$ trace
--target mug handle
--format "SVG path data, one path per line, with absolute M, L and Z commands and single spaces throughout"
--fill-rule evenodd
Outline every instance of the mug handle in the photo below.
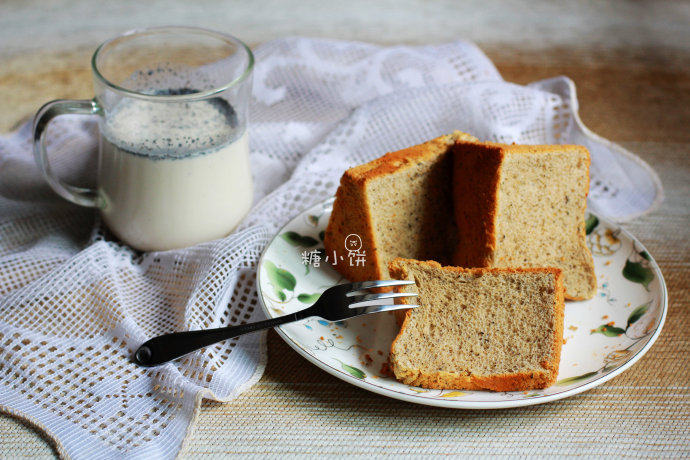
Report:
M 36 114 L 33 125 L 33 143 L 35 160 L 42 172 L 44 177 L 52 189 L 63 198 L 78 205 L 89 207 L 99 207 L 99 203 L 97 190 L 88 188 L 79 187 L 65 183 L 54 175 L 48 161 L 46 146 L 46 129 L 51 120 L 58 115 L 67 114 L 82 114 L 86 115 L 101 114 L 101 109 L 95 100 L 54 100 L 43 105 Z

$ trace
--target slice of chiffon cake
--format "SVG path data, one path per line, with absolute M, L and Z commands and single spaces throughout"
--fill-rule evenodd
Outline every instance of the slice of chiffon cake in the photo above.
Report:
M 566 298 L 576 300 L 589 299 L 595 294 L 596 286 L 593 260 L 585 239 L 585 216 L 586 200 L 589 188 L 589 153 L 585 147 L 570 145 L 558 145 L 548 146 L 458 142 L 452 149 L 454 165 L 453 179 L 455 219 L 460 236 L 453 264 L 465 267 L 557 267 L 563 271 Z
M 395 257 L 426 259 L 450 262 L 457 244 L 457 230 L 453 216 L 452 189 L 452 160 L 448 150 L 458 141 L 477 141 L 474 137 L 459 131 L 455 132 L 409 148 L 387 154 L 371 162 L 348 169 L 342 177 L 325 234 L 324 242 L 327 254 L 345 258 L 333 267 L 351 281 L 380 280 L 389 279 L 387 265 Z M 364 255 L 357 262 L 349 260 L 350 249 Z M 345 247 L 347 236 L 352 236 L 348 242 L 351 246 Z
M 390 263 L 390 273 L 394 279 L 414 280 L 415 284 L 397 290 L 419 293 L 414 301 L 419 307 L 407 311 L 402 327 L 391 347 L 390 364 L 396 378 L 405 384 L 427 388 L 508 391 L 520 391 L 547 387 L 555 383 L 558 373 L 563 335 L 564 293 L 561 270 L 554 268 L 501 269 L 444 267 L 433 261 L 424 262 L 406 259 L 396 259 Z

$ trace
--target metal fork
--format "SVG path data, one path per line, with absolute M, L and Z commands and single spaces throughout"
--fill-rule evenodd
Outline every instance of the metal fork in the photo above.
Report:
M 401 304 L 381 304 L 388 299 L 416 296 L 416 293 L 399 293 L 395 292 L 375 293 L 362 293 L 371 289 L 414 284 L 414 281 L 384 280 L 386 281 L 370 281 L 336 285 L 326 290 L 313 305 L 303 310 L 279 317 L 262 321 L 230 327 L 165 334 L 148 340 L 138 348 L 133 357 L 133 361 L 138 365 L 148 367 L 160 365 L 215 343 L 247 333 L 269 328 L 315 316 L 331 321 L 338 321 L 366 314 L 418 307 L 417 305 Z

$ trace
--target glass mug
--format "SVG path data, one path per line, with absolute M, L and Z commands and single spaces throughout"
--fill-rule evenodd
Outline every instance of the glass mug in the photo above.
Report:
M 183 27 L 160 27 L 129 32 L 105 42 L 95 52 L 92 59 L 95 95 L 92 100 L 58 100 L 47 103 L 36 114 L 33 131 L 35 159 L 48 183 L 62 197 L 79 205 L 98 208 L 104 221 L 113 233 L 126 243 L 140 250 L 164 250 L 180 248 L 228 235 L 250 209 L 253 195 L 247 132 L 247 116 L 254 59 L 251 50 L 235 37 L 199 28 Z M 95 114 L 99 116 L 99 153 L 97 185 L 95 189 L 87 189 L 67 184 L 53 174 L 47 158 L 45 137 L 47 125 L 56 115 L 67 114 Z

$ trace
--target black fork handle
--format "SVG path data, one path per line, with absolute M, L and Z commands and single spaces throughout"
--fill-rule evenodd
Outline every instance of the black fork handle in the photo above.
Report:
M 278 326 L 283 324 L 300 320 L 315 315 L 315 311 L 312 307 L 303 310 L 276 318 L 235 326 L 203 330 L 180 332 L 167 334 L 152 338 L 140 346 L 134 354 L 133 361 L 140 366 L 149 367 L 160 365 L 215 343 L 248 333 Z

